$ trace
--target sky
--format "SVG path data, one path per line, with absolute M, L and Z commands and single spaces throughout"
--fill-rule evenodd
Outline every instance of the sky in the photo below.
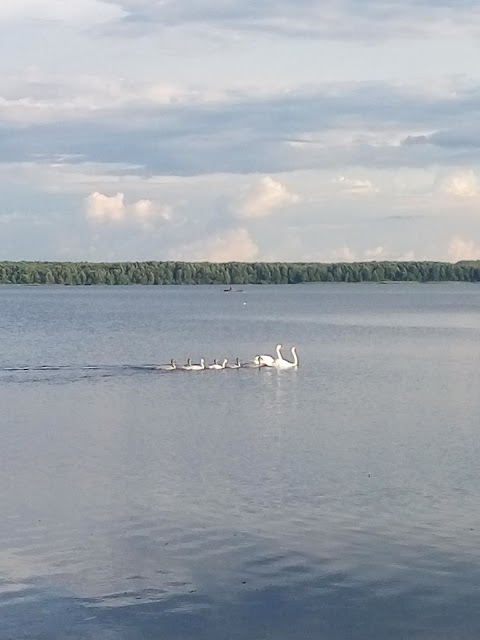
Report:
M 0 4 L 0 260 L 168 260 L 251 261 L 458 260 L 480 258 L 480 4 L 475 0 L 88 0 L 17 0 Z

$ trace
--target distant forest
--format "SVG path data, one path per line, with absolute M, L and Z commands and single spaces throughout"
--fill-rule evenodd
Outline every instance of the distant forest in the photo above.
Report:
M 145 285 L 174 285 L 210 284 L 227 285 L 262 284 L 289 284 L 323 282 L 402 282 L 406 281 L 425 282 L 452 281 L 480 282 L 480 261 L 451 263 L 433 262 L 390 262 L 324 263 L 245 263 L 237 262 L 219 263 L 197 262 L 146 262 L 97 263 L 79 262 L 0 262 L 0 284 L 7 284 L 118 285 L 140 284 Z

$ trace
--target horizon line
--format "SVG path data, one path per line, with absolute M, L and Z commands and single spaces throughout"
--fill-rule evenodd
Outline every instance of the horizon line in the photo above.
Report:
M 12 259 L 0 260 L 0 265 L 25 264 L 93 264 L 91 265 L 100 264 L 107 265 L 135 263 L 140 264 L 154 263 L 159 264 L 198 264 L 221 265 L 235 264 L 246 265 L 264 264 L 281 265 L 341 265 L 376 264 L 431 264 L 454 265 L 470 263 L 478 263 L 480 267 L 480 257 L 477 259 L 465 259 L 454 262 L 446 260 L 424 259 L 399 260 L 391 259 L 376 260 L 332 261 L 308 260 L 290 260 L 286 261 L 278 260 L 257 260 L 249 261 L 233 260 L 219 261 L 203 260 L 151 259 L 99 260 L 56 260 Z

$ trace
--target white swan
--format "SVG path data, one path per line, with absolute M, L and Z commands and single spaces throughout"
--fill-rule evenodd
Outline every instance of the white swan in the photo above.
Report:
M 280 350 L 282 345 L 277 343 L 276 350 L 276 358 L 269 355 L 264 355 L 256 356 L 256 360 L 258 357 L 258 362 L 260 366 L 274 367 L 276 361 L 283 359 L 281 355 Z
M 242 364 L 241 366 L 240 359 L 238 358 L 237 357 L 235 363 L 229 364 L 227 367 L 227 368 L 232 369 L 236 369 L 241 368 Z
M 196 371 L 205 369 L 205 363 L 204 358 L 201 358 L 200 363 L 201 364 L 195 364 L 191 365 L 190 370 L 194 370 Z
M 221 369 L 225 369 L 228 361 L 229 360 L 225 359 L 223 360 L 222 364 L 218 364 L 217 359 L 214 359 L 214 363 L 213 364 L 208 366 L 208 369 L 213 369 L 217 370 Z
M 159 368 L 163 370 L 170 371 L 178 369 L 174 359 L 171 359 L 171 361 L 169 365 L 158 367 Z
M 282 347 L 281 345 L 277 345 L 277 357 L 274 362 L 273 367 L 282 369 L 287 368 L 293 368 L 298 366 L 299 362 L 295 345 L 291 349 L 292 356 L 293 358 L 293 362 L 285 360 L 281 354 L 280 351 Z
M 179 368 L 182 370 L 191 370 L 192 368 L 191 358 L 188 358 L 187 360 L 187 364 L 183 365 L 182 364 Z

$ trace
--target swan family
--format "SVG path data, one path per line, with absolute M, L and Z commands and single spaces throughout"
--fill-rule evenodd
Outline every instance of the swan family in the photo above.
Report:
M 279 369 L 288 369 L 298 367 L 299 363 L 298 355 L 295 346 L 291 347 L 292 361 L 288 360 L 283 357 L 281 352 L 282 348 L 282 344 L 277 344 L 276 349 L 276 357 L 269 355 L 256 355 L 250 362 L 242 363 L 238 357 L 234 363 L 229 363 L 227 358 L 224 358 L 220 364 L 216 358 L 212 364 L 206 364 L 205 359 L 201 358 L 199 363 L 192 363 L 192 359 L 188 358 L 186 364 L 177 364 L 173 358 L 168 365 L 160 366 L 157 368 L 166 371 L 172 371 L 176 370 L 187 371 L 215 370 L 249 368 L 256 368 L 267 367 Z

